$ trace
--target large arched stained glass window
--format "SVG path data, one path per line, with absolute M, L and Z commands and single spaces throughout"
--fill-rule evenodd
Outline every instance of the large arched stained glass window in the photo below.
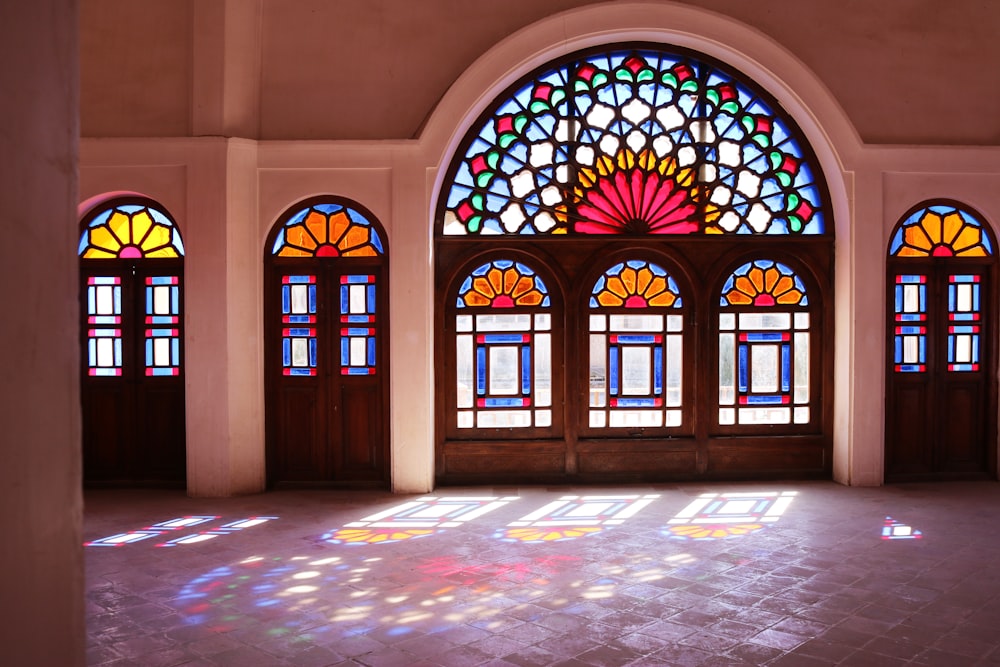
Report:
M 767 96 L 727 68 L 700 56 L 650 46 L 578 54 L 526 77 L 493 105 L 467 136 L 462 159 L 456 161 L 445 186 L 438 218 L 444 235 L 489 234 L 823 234 L 826 228 L 824 193 L 817 180 L 814 161 L 792 120 Z
M 680 426 L 682 422 L 683 302 L 676 281 L 658 264 L 643 260 L 629 260 L 617 263 L 605 271 L 594 284 L 589 303 L 589 427 L 594 428 L 625 428 L 636 429 Z
M 496 259 L 474 268 L 462 281 L 457 294 L 455 315 L 457 422 L 458 429 L 548 427 L 552 425 L 552 374 L 550 297 L 546 285 L 533 269 L 521 262 L 508 259 Z
M 742 265 L 729 276 L 722 290 L 719 319 L 719 424 L 806 424 L 810 422 L 810 316 L 805 286 L 793 270 L 781 263 L 768 260 L 756 260 Z

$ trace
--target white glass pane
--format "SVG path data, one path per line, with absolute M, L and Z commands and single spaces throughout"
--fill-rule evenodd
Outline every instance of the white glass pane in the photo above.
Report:
M 535 404 L 540 407 L 552 406 L 551 355 L 551 334 L 537 334 L 534 338 L 534 383 L 533 392 Z
M 593 407 L 605 407 L 607 370 L 606 367 L 606 336 L 602 334 L 595 334 L 590 336 L 589 388 L 590 394 L 589 405 Z
M 596 410 L 591 410 L 589 416 L 589 426 L 593 428 L 601 428 L 605 427 L 606 421 L 606 414 L 604 411 Z
M 791 410 L 786 407 L 776 407 L 772 408 L 742 408 L 738 410 L 738 414 L 739 424 L 786 424 L 790 423 L 791 417 Z
M 170 314 L 170 296 L 171 286 L 161 285 L 153 287 L 153 314 Z
M 971 312 L 973 304 L 972 295 L 972 284 L 956 284 L 956 310 L 959 312 Z
M 903 312 L 919 312 L 919 290 L 920 286 L 915 284 L 907 284 L 903 286 Z
M 113 297 L 114 286 L 101 285 L 96 287 L 96 314 L 103 315 L 115 314 L 113 306 L 114 302 Z
M 350 313 L 367 313 L 367 291 L 368 286 L 363 284 L 353 284 L 349 286 L 349 303 Z
M 535 315 L 535 329 L 541 331 L 546 331 L 550 330 L 551 326 L 551 316 L 547 313 L 544 313 Z
M 720 405 L 732 405 L 735 400 L 735 357 L 734 353 L 735 341 L 735 333 L 720 333 L 719 338 L 719 399 Z M 722 423 L 733 423 L 731 421 Z
M 351 337 L 349 350 L 351 366 L 365 366 L 367 362 L 366 358 L 367 348 L 367 339 L 363 337 Z
M 794 324 L 796 329 L 808 329 L 810 325 L 810 317 L 809 313 L 803 312 L 796 312 L 794 315 Z
M 793 334 L 794 354 L 794 373 L 793 378 L 795 403 L 805 403 L 809 401 L 810 362 L 809 341 L 811 335 L 807 332 L 797 332 Z
M 472 428 L 474 425 L 474 416 L 472 412 L 458 412 L 457 424 L 458 428 Z
M 457 315 L 456 318 L 456 331 L 461 332 L 466 332 L 472 330 L 472 316 L 468 315 Z
M 919 340 L 917 336 L 903 336 L 903 363 L 910 364 L 919 363 Z
M 456 369 L 457 391 L 457 408 L 473 408 L 473 337 L 469 335 L 457 335 L 456 340 Z M 469 426 L 471 426 L 471 415 Z
M 519 393 L 519 365 L 518 361 L 519 347 L 513 346 L 491 346 L 489 350 L 489 393 L 495 395 L 514 395 Z
M 731 330 L 735 328 L 735 314 L 731 313 L 721 313 L 720 316 L 720 330 L 726 331 Z
M 476 413 L 477 428 L 514 428 L 527 427 L 531 426 L 532 416 L 532 410 L 499 410 L 497 411 L 480 411 Z
M 682 335 L 666 335 L 666 398 L 665 405 L 669 407 L 677 407 L 682 405 L 682 363 L 683 359 L 682 344 Z
M 778 369 L 779 349 L 778 345 L 768 345 L 756 344 L 751 347 L 751 391 L 755 393 L 773 393 L 778 391 Z
M 297 314 L 308 313 L 308 285 L 302 284 L 293 284 L 291 287 L 291 312 Z
M 735 410 L 732 408 L 720 408 L 719 413 L 719 421 L 720 425 L 731 425 L 735 423 Z
M 751 313 L 739 313 L 739 325 L 741 329 L 748 330 L 788 330 L 791 326 L 791 314 L 786 312 L 772 313 L 774 312 L 764 313 L 755 312 Z
M 682 423 L 682 411 L 678 410 L 668 410 L 665 414 L 665 426 L 670 427 L 679 427 Z
M 517 315 L 476 315 L 476 326 L 479 331 L 531 331 L 531 315 L 527 314 L 519 314 Z
M 621 390 L 623 395 L 640 396 L 648 396 L 651 392 L 652 377 L 651 366 L 651 351 L 649 347 L 643 346 L 621 346 Z
M 308 338 L 291 338 L 292 360 L 292 366 L 297 367 L 308 367 Z
M 663 426 L 663 413 L 658 410 L 613 410 L 610 415 L 610 427 L 615 428 L 631 427 L 652 428 Z
M 795 407 L 793 413 L 794 411 L 794 423 L 799 424 L 809 423 L 809 414 L 810 410 L 809 407 Z
M 601 332 L 606 330 L 606 317 L 603 315 L 589 315 L 589 330 L 592 332 Z
M 99 338 L 96 342 L 96 353 L 97 361 L 96 365 L 100 367 L 109 367 L 114 366 L 114 352 L 113 339 L 109 338 Z
M 972 363 L 972 336 L 965 334 L 960 335 L 955 335 L 955 363 Z
M 153 366 L 170 366 L 170 346 L 171 338 L 154 338 L 153 345 Z
M 667 326 L 666 330 L 669 332 L 679 332 L 683 330 L 683 317 L 680 315 L 667 315 Z
M 657 332 L 663 332 L 663 316 L 659 315 L 610 315 L 610 329 L 615 332 L 628 331 Z
M 551 426 L 551 410 L 535 410 L 535 426 L 542 427 L 547 427 Z

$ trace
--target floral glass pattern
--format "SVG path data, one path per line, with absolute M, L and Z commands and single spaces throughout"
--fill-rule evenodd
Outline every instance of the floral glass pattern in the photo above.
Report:
M 745 264 L 732 273 L 724 287 L 720 306 L 734 306 L 751 305 L 755 307 L 781 305 L 807 305 L 808 301 L 801 280 L 785 265 L 771 261 L 759 260 Z
M 304 208 L 290 216 L 276 236 L 272 251 L 274 255 L 284 257 L 371 257 L 383 255 L 384 249 L 380 235 L 366 216 L 351 207 L 337 203 L 318 203 Z
M 629 308 L 664 307 L 681 307 L 681 300 L 678 288 L 674 280 L 658 265 L 643 261 L 631 261 L 617 264 L 602 275 L 598 280 L 592 292 L 590 307 L 614 307 L 623 306 Z
M 101 259 L 176 258 L 184 256 L 184 248 L 179 231 L 174 223 L 163 211 L 146 204 L 126 204 L 122 203 L 108 207 L 90 219 L 81 237 L 78 252 L 81 259 Z
M 983 230 L 983 223 L 968 211 L 952 205 L 937 204 L 920 208 L 900 223 L 893 235 L 890 245 L 890 255 L 901 257 L 985 257 L 993 254 L 990 238 Z
M 457 303 L 458 308 L 487 306 L 493 308 L 533 307 L 537 306 L 548 307 L 550 302 L 547 288 L 533 270 L 521 263 L 508 260 L 498 260 L 478 267 L 469 274 L 460 288 Z
M 824 196 L 816 180 L 817 168 L 791 118 L 740 77 L 694 54 L 672 53 L 651 47 L 582 54 L 529 76 L 493 105 L 482 122 L 471 129 L 445 188 L 440 217 L 443 235 L 524 234 L 690 234 L 695 233 L 824 234 Z

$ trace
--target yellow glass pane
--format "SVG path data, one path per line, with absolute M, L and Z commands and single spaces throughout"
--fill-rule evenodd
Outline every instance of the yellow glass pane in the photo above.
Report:
M 90 245 L 103 249 L 112 255 L 116 257 L 122 245 L 116 237 L 112 235 L 106 225 L 89 230 L 89 239 Z
M 503 293 L 509 295 L 513 293 L 513 290 L 516 285 L 518 280 L 521 276 L 517 270 L 513 268 L 510 268 L 504 271 L 503 284 Z
M 801 300 L 803 295 L 798 289 L 792 289 L 781 294 L 776 297 L 777 303 L 784 305 L 797 305 Z
M 130 224 L 129 217 L 120 211 L 115 211 L 110 217 L 106 225 L 119 241 L 121 245 L 127 245 L 131 243 Z
M 474 291 L 483 295 L 486 299 L 488 304 L 497 293 L 493 288 L 490 281 L 485 277 L 480 276 L 473 279 L 472 287 Z
M 749 296 L 751 299 L 759 293 L 757 289 L 747 276 L 738 276 L 734 282 L 734 285 L 737 290 Z
M 765 283 L 762 292 L 767 293 L 771 293 L 774 288 L 775 284 L 781 276 L 779 272 L 776 268 L 772 267 L 766 270 L 764 275 Z
M 788 276 L 781 276 L 774 287 L 773 291 L 769 292 L 780 299 L 780 295 L 786 294 L 789 290 L 794 290 L 795 284 L 793 279 Z
M 764 272 L 758 267 L 754 266 L 748 273 L 747 276 L 752 283 L 755 289 L 755 293 L 759 294 L 765 292 Z
M 359 248 L 355 248 L 344 252 L 341 254 L 346 257 L 360 257 L 377 256 L 377 253 L 373 247 L 369 245 L 366 245 Z
M 171 229 L 161 224 L 156 224 L 146 237 L 141 248 L 145 253 L 149 250 L 163 246 L 169 246 L 171 241 Z M 176 256 L 176 252 L 174 254 L 170 256 Z
M 115 258 L 117 257 L 117 253 L 108 252 L 108 251 L 94 247 L 89 247 L 84 253 L 82 257 L 85 259 L 104 259 Z
M 932 245 L 936 245 L 942 243 L 942 230 L 943 222 L 941 216 L 935 213 L 928 211 L 921 219 L 919 224 L 924 230 Z
M 654 277 L 644 294 L 649 299 L 667 291 L 667 284 L 665 278 L 656 276 L 658 277 Z
M 661 307 L 668 307 L 672 306 L 676 299 L 675 295 L 669 291 L 665 291 L 653 297 L 648 300 L 650 306 Z
M 327 221 L 325 216 L 319 212 L 314 210 L 307 215 L 303 223 L 313 235 L 320 245 L 327 242 Z
M 518 298 L 515 303 L 518 305 L 531 306 L 535 306 L 540 305 L 543 299 L 543 295 L 536 290 L 533 290 Z
M 924 230 L 919 225 L 912 225 L 904 228 L 904 241 L 906 244 L 929 252 L 933 244 L 927 236 Z
M 521 276 L 514 287 L 511 293 L 512 297 L 516 298 L 530 290 L 534 287 L 534 281 L 532 278 L 525 276 Z
M 897 256 L 904 257 L 924 257 L 928 256 L 928 252 L 923 250 L 912 248 L 908 246 L 902 246 L 898 252 L 897 251 Z
M 160 246 L 163 243 L 153 243 L 152 245 L 142 242 L 150 228 L 155 224 L 152 218 L 145 209 L 136 213 L 132 217 L 132 231 L 134 243 L 139 244 L 141 243 L 140 247 L 143 249 Z
M 753 301 L 751 297 L 737 290 L 731 290 L 726 296 L 728 302 L 732 305 L 750 305 Z
M 341 247 L 339 242 L 344 233 L 352 224 L 352 222 L 344 211 L 340 211 L 331 215 L 329 219 L 329 235 L 330 243 Z
M 626 267 L 620 272 L 619 276 L 628 294 L 637 294 L 637 283 L 635 270 L 630 267 Z
M 369 244 L 369 229 L 359 225 L 352 225 L 347 230 L 337 247 L 341 249 L 346 249 L 363 246 Z
M 498 295 L 503 293 L 503 273 L 500 269 L 493 267 L 487 272 L 486 277 L 490 286 L 490 292 L 484 292 L 484 294 Z
M 620 306 L 624 303 L 623 299 L 606 290 L 600 293 L 597 298 L 599 305 L 607 307 L 613 307 Z
M 606 289 L 620 297 L 625 298 L 630 294 L 618 276 L 610 276 L 606 282 Z
M 648 267 L 644 267 L 637 272 L 637 279 L 636 294 L 647 294 L 649 285 L 654 276 L 654 275 Z
M 486 306 L 490 305 L 491 299 L 475 291 L 467 292 L 463 298 L 466 305 L 471 307 Z
M 308 232 L 303 225 L 299 224 L 291 227 L 287 228 L 285 233 L 286 243 L 308 250 L 315 251 L 317 243 Z
M 171 258 L 178 257 L 178 254 L 173 246 L 166 246 L 150 252 L 144 253 L 144 257 L 149 258 Z
M 310 257 L 314 256 L 312 252 L 309 252 L 292 247 L 286 244 L 278 253 L 278 256 L 289 257 Z
M 956 256 L 967 257 L 981 257 L 989 255 L 985 250 L 985 248 L 981 245 L 980 245 L 958 252 L 956 252 Z
M 970 248 L 981 244 L 981 229 L 970 225 L 963 228 L 953 242 L 952 246 L 954 251 L 958 254 L 964 254 L 964 251 Z
M 943 220 L 943 231 L 942 242 L 945 244 L 952 244 L 956 236 L 965 223 L 960 214 L 956 213 L 952 213 L 945 216 Z

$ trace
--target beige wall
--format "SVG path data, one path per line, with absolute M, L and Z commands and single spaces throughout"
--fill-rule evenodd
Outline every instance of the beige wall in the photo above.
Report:
M 75 64 L 77 48 L 77 0 L 38 0 L 30 3 L 0 3 L 0 90 L 4 91 L 0 112 L 0 224 L 5 237 L 0 249 L 0 369 L 0 586 L 2 662 L 7 665 L 54 665 L 69 667 L 84 664 L 83 568 L 81 528 L 78 323 L 77 319 L 76 188 L 78 81 Z
M 193 12 L 192 52 L 190 121 L 195 134 L 224 136 L 172 137 L 162 126 L 152 138 L 123 138 L 142 133 L 143 114 L 101 115 L 101 123 L 122 128 L 114 137 L 91 136 L 82 142 L 81 199 L 114 190 L 135 190 L 159 200 L 177 219 L 186 243 L 189 492 L 200 496 L 260 491 L 263 484 L 263 393 L 261 293 L 264 239 L 280 213 L 307 196 L 328 193 L 354 198 L 375 213 L 388 231 L 390 252 L 392 482 L 396 492 L 424 492 L 433 487 L 434 393 L 431 218 L 443 171 L 464 132 L 490 100 L 519 77 L 558 55 L 609 41 L 647 40 L 695 49 L 739 69 L 771 92 L 797 121 L 816 151 L 830 190 L 836 229 L 835 480 L 869 486 L 882 483 L 884 256 L 889 232 L 900 214 L 922 198 L 949 197 L 967 201 L 996 226 L 1000 219 L 999 91 L 985 86 L 964 97 L 955 88 L 984 62 L 996 62 L 999 47 L 990 40 L 957 40 L 967 28 L 975 36 L 982 22 L 1000 20 L 1000 5 L 959 0 L 944 17 L 933 2 L 846 3 L 798 2 L 704 2 L 720 14 L 684 3 L 650 2 L 574 3 L 566 13 L 520 0 L 502 12 L 485 3 L 429 2 L 344 2 L 253 0 L 205 0 L 175 9 Z M 83 50 L 84 84 L 95 79 L 113 90 L 115 76 L 133 76 L 124 65 L 86 73 L 96 55 Z M 404 25 L 422 25 L 436 15 L 449 20 L 403 38 Z M 149 84 L 151 101 L 165 95 L 174 74 Z M 137 17 L 105 18 L 126 33 Z M 85 100 L 82 117 L 87 137 L 89 109 Z M 885 146 L 878 141 L 917 143 Z

